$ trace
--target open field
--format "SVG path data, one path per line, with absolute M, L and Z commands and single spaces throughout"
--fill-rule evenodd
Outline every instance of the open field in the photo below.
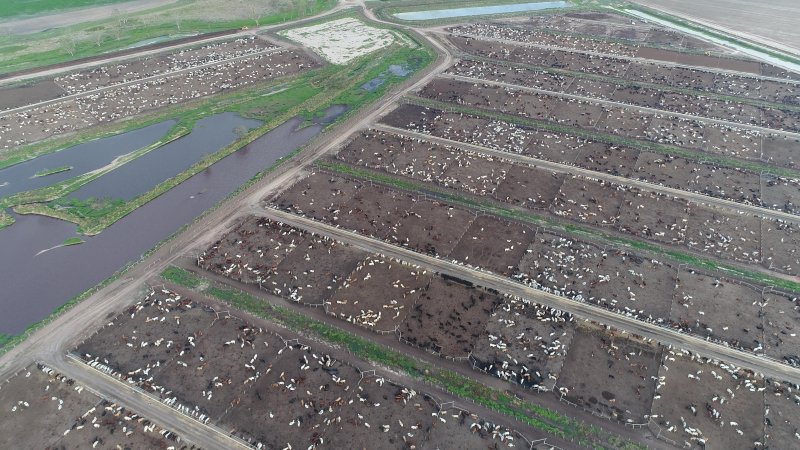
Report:
M 754 10 L 747 2 L 739 0 L 718 0 L 704 4 L 698 8 L 691 6 L 685 0 L 671 0 L 654 2 L 649 0 L 638 0 L 635 2 L 645 6 L 654 7 L 662 11 L 705 22 L 723 29 L 735 30 L 747 37 L 751 35 L 765 40 L 769 43 L 777 43 L 793 48 L 800 53 L 800 38 L 795 27 L 795 22 L 790 18 L 797 17 L 800 12 L 796 3 L 789 0 L 783 0 L 775 1 Z M 724 16 L 717 13 L 721 10 L 725 10 Z
M 118 12 L 111 8 L 105 10 L 101 7 L 81 12 L 39 17 L 8 24 L 0 24 L 0 31 L 9 30 L 0 40 L 0 51 L 3 55 L 5 64 L 0 70 L 4 73 L 27 71 L 46 65 L 61 65 L 90 58 L 99 54 L 126 51 L 132 48 L 160 46 L 183 39 L 191 41 L 221 34 L 233 34 L 245 27 L 276 26 L 286 22 L 316 15 L 335 7 L 333 0 L 309 0 L 300 4 L 296 2 L 286 3 L 265 2 L 257 4 L 244 0 L 233 0 L 226 3 L 224 8 L 220 8 L 219 0 L 190 0 L 146 7 L 142 9 L 120 7 Z M 207 13 L 208 9 L 217 11 L 211 18 Z M 40 32 L 29 34 L 23 32 L 34 29 Z

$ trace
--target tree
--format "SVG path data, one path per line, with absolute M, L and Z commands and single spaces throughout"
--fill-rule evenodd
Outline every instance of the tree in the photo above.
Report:
M 93 35 L 94 41 L 97 46 L 100 47 L 105 38 L 105 34 L 103 31 L 99 31 Z
M 182 17 L 180 13 L 178 12 L 177 11 L 174 15 L 175 25 L 176 23 L 177 31 L 179 32 L 181 31 Z
M 76 39 L 74 35 L 70 32 L 59 39 L 59 44 L 62 49 L 71 56 L 74 56 L 76 49 Z
M 244 137 L 248 134 L 248 128 L 242 125 L 235 127 L 233 131 L 237 138 L 240 139 Z
M 251 16 L 255 23 L 256 27 L 260 27 L 261 8 L 256 2 L 250 4 L 250 8 Z

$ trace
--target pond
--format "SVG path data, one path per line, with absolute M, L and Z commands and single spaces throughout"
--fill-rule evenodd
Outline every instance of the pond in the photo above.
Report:
M 24 162 L 0 170 L 0 198 L 16 193 L 48 186 L 85 173 L 109 164 L 117 157 L 149 145 L 159 140 L 175 125 L 176 121 L 169 120 L 118 135 L 91 141 L 77 145 Z M 39 172 L 56 169 L 60 167 L 71 167 L 71 170 L 40 177 L 34 176 Z
M 68 196 L 83 200 L 91 198 L 108 198 L 130 200 L 152 189 L 160 183 L 181 173 L 206 156 L 216 152 L 237 139 L 236 130 L 239 126 L 247 130 L 258 127 L 263 122 L 243 118 L 234 113 L 220 113 L 197 121 L 191 133 L 145 154 L 84 185 Z
M 293 118 L 260 137 L 245 147 L 223 159 L 131 213 L 96 236 L 82 237 L 86 242 L 79 245 L 56 248 L 37 255 L 41 251 L 58 245 L 68 238 L 76 236 L 73 224 L 46 217 L 13 215 L 18 223 L 0 230 L 0 271 L 3 275 L 3 291 L 0 301 L 4 313 L 0 318 L 0 334 L 18 334 L 31 324 L 43 319 L 52 311 L 72 298 L 107 278 L 130 262 L 138 260 L 148 250 L 230 194 L 260 171 L 271 166 L 281 157 L 304 145 L 321 132 L 325 125 L 343 113 L 347 107 L 336 106 L 327 109 L 325 117 L 310 126 L 299 128 L 304 122 L 302 118 Z
M 573 5 L 565 1 L 552 1 L 548 2 L 538 2 L 482 6 L 422 11 L 395 13 L 394 15 L 397 19 L 412 21 L 419 20 L 421 21 L 459 17 L 500 14 L 523 12 L 559 8 L 565 8 Z

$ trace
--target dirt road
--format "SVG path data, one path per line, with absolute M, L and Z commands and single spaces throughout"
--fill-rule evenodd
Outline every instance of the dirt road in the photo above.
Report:
M 111 17 L 118 13 L 129 14 L 167 5 L 177 2 L 179 0 L 132 0 L 127 2 L 98 6 L 65 10 L 54 13 L 48 13 L 32 16 L 25 16 L 0 22 L 0 35 L 16 35 L 36 33 L 50 29 L 64 27 L 86 22 L 101 20 Z

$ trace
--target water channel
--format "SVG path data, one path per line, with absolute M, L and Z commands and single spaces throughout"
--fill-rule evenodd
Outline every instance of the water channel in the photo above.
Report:
M 176 122 L 169 120 L 115 136 L 94 140 L 52 153 L 21 163 L 0 170 L 0 198 L 16 193 L 52 185 L 70 178 L 75 177 L 109 164 L 117 157 L 146 146 L 162 138 Z M 34 176 L 37 172 L 54 169 L 65 166 L 73 168 L 70 170 L 50 175 L 39 177 Z
M 419 21 L 471 16 L 501 14 L 533 11 L 558 8 L 565 8 L 573 5 L 565 1 L 552 1 L 548 2 L 537 2 L 497 5 L 434 10 L 395 13 L 395 17 L 402 20 L 414 21 L 419 20 Z
M 41 250 L 56 246 L 75 234 L 75 225 L 47 217 L 14 215 L 17 223 L 0 231 L 0 270 L 4 280 L 0 304 L 4 312 L 0 320 L 0 334 L 19 334 L 29 325 L 46 317 L 50 312 L 70 299 L 110 276 L 128 263 L 139 259 L 143 253 L 234 191 L 257 173 L 304 144 L 321 132 L 325 125 L 343 113 L 346 107 L 334 106 L 326 110 L 325 116 L 312 125 L 297 129 L 304 121 L 300 118 L 293 118 L 248 145 L 131 213 L 96 236 L 84 238 L 86 242 L 80 245 L 56 248 L 36 256 Z

